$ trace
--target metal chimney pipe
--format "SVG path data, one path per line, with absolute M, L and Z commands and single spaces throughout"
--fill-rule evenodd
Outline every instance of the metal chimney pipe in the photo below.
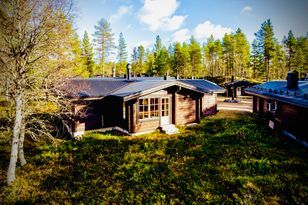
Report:
M 128 63 L 126 66 L 127 69 L 126 78 L 128 80 L 132 79 L 131 78 L 131 64 Z
M 298 72 L 296 71 L 290 71 L 292 72 L 288 72 L 287 81 L 287 88 L 290 89 L 298 89 Z

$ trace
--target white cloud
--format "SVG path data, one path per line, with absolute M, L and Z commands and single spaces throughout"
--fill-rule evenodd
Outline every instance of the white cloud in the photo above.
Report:
M 189 30 L 185 28 L 186 29 L 182 29 L 175 32 L 172 36 L 172 42 L 183 42 L 187 41 L 190 37 L 190 32 Z
M 176 11 L 180 4 L 177 0 L 144 0 L 144 4 L 142 8 L 140 9 L 138 17 L 139 21 L 140 21 L 148 26 L 149 30 L 154 31 L 161 30 L 172 31 L 177 29 L 180 28 L 180 27 L 187 17 L 187 15 L 183 16 L 178 15 L 174 15 L 175 11 Z
M 152 43 L 151 42 L 151 41 L 144 40 L 142 41 L 141 41 L 135 44 L 134 47 L 137 47 L 141 45 L 146 49 L 150 47 Z
M 247 16 L 251 15 L 252 10 L 253 10 L 251 6 L 247 6 L 243 7 L 240 13 L 242 15 L 246 15 Z
M 116 21 L 120 19 L 126 14 L 131 14 L 132 12 L 133 6 L 131 5 L 129 6 L 120 6 L 115 14 L 111 15 L 109 19 L 109 20 L 111 23 Z
M 195 38 L 200 39 L 204 39 L 209 38 L 212 34 L 214 38 L 222 38 L 225 34 L 226 33 L 231 33 L 233 30 L 230 28 L 224 27 L 219 24 L 213 24 L 209 21 L 206 21 L 202 23 L 197 25 L 195 28 L 193 33 Z

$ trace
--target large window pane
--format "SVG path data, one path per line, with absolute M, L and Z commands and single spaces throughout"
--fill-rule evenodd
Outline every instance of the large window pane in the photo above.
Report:
M 139 100 L 139 119 L 154 118 L 159 116 L 159 99 L 157 98 L 144 98 Z

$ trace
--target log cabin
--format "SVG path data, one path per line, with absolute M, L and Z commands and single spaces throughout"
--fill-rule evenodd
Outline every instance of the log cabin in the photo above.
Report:
M 68 95 L 74 98 L 74 112 L 77 113 L 81 112 L 85 113 L 71 122 L 71 131 L 74 136 L 80 135 L 89 130 L 96 130 L 115 127 L 120 128 L 131 134 L 150 132 L 160 127 L 166 133 L 171 134 L 177 132 L 176 126 L 200 122 L 201 117 L 217 113 L 217 93 L 222 93 L 226 90 L 216 84 L 206 80 L 177 79 L 166 76 L 161 78 L 159 77 L 140 77 L 132 78 L 128 73 L 125 78 L 99 78 L 77 79 L 71 79 L 67 84 Z
M 308 137 L 308 131 L 307 127 L 308 123 L 308 81 L 298 81 L 298 73 L 295 71 L 288 73 L 287 80 L 276 81 L 272 81 L 261 84 L 245 89 L 245 92 L 253 96 L 253 112 L 258 114 L 266 119 L 266 122 L 270 128 L 280 133 L 281 135 L 289 137 L 299 142 L 307 147 Z
M 226 89 L 226 97 L 231 97 L 238 98 L 236 97 L 241 96 L 246 95 L 244 91 L 245 89 L 253 86 L 257 84 L 244 80 L 236 80 L 238 81 L 229 82 L 225 83 L 224 86 Z

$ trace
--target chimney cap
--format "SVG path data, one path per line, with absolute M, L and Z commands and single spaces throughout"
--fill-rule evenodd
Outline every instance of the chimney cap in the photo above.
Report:
M 129 62 L 126 66 L 126 68 L 131 69 L 131 64 Z
M 295 70 L 293 71 L 288 72 L 287 79 L 287 88 L 290 89 L 298 89 L 298 72 Z

